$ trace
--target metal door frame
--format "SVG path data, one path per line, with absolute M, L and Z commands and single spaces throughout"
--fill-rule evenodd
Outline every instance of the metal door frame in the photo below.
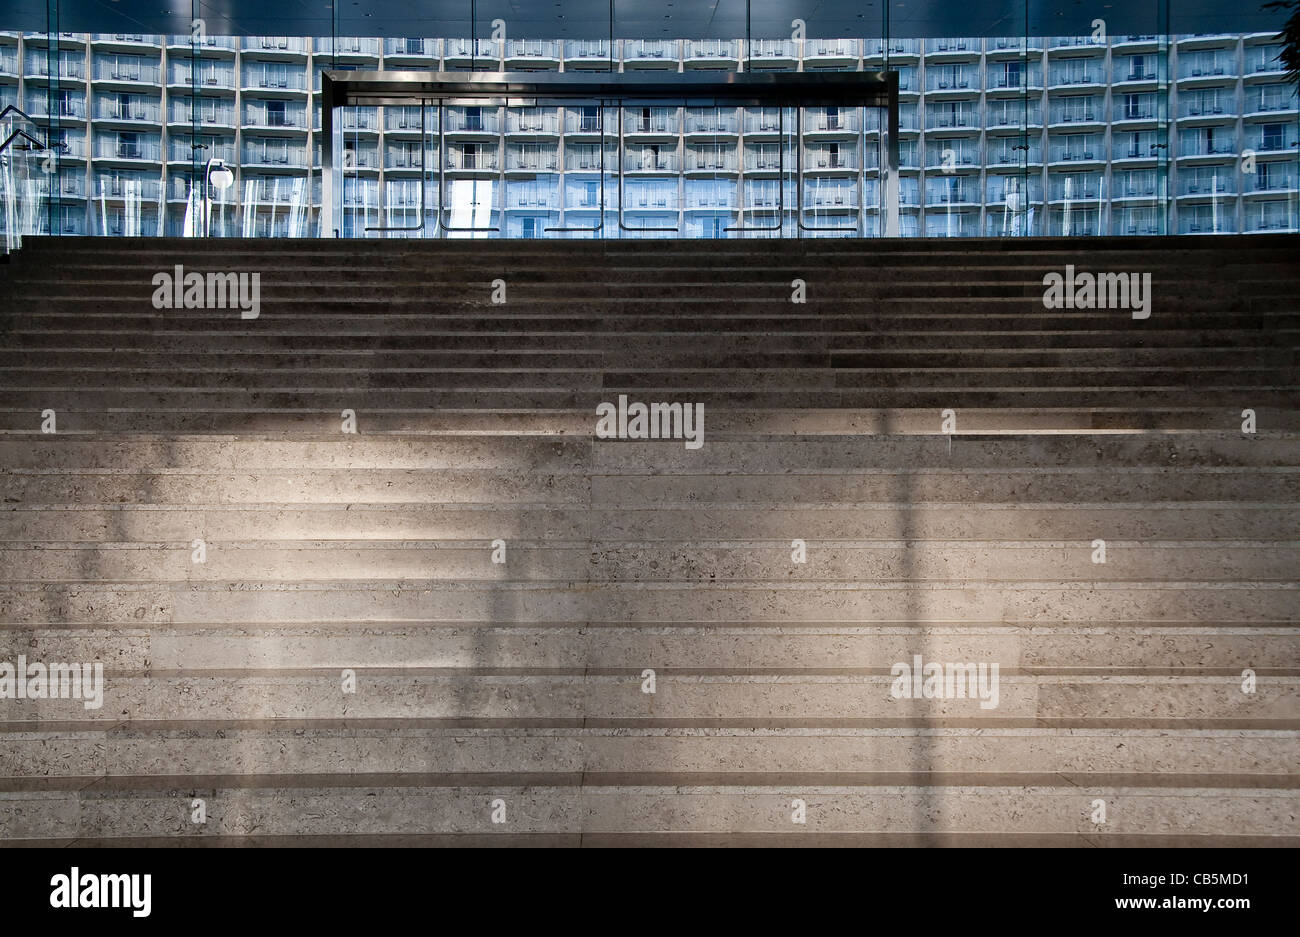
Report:
M 336 109 L 346 106 L 427 104 L 435 100 L 439 108 L 439 178 L 438 227 L 443 231 L 497 231 L 499 227 L 452 228 L 445 224 L 445 105 L 457 103 L 535 106 L 538 99 L 595 101 L 601 109 L 601 192 L 600 223 L 593 229 L 556 228 L 546 230 L 600 230 L 604 223 L 604 107 L 619 106 L 619 225 L 622 230 L 680 230 L 680 226 L 646 229 L 627 226 L 623 219 L 623 109 L 629 105 L 722 106 L 796 108 L 826 106 L 872 107 L 888 110 L 880 173 L 884 237 L 898 236 L 898 74 L 892 71 L 855 72 L 689 73 L 510 73 L 448 73 L 432 71 L 325 71 L 322 76 L 322 189 L 321 230 L 324 237 L 338 237 L 342 205 L 336 205 L 334 170 L 340 163 L 341 137 L 335 137 Z M 802 160 L 797 153 L 796 177 L 799 231 L 828 230 L 805 225 L 802 216 Z M 739 226 L 726 230 L 764 230 Z M 859 201 L 859 219 L 867 207 Z M 780 184 L 782 217 L 784 181 Z M 422 171 L 422 214 L 425 175 Z

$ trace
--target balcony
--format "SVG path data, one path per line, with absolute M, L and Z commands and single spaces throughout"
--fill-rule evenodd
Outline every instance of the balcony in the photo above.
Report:
M 625 135 L 644 135 L 675 136 L 680 132 L 681 122 L 677 108 L 624 108 L 623 129 Z
M 843 110 L 836 108 L 812 108 L 805 110 L 802 120 L 802 131 L 806 137 L 811 134 L 821 136 L 857 136 L 862 128 L 861 109 Z
M 1247 232 L 1272 232 L 1295 231 L 1297 227 L 1297 217 L 1296 208 L 1291 200 L 1248 202 L 1245 207 L 1245 224 Z
M 859 155 L 855 148 L 829 146 L 805 145 L 802 163 L 803 171 L 807 173 L 854 171 L 860 167 Z
M 1062 88 L 1092 86 L 1100 84 L 1102 80 L 1102 70 L 1099 61 L 1089 60 L 1086 65 L 1077 62 L 1059 63 L 1049 66 L 1049 80 L 1050 90 L 1054 91 Z
M 984 40 L 985 53 L 1003 59 L 1010 54 L 1019 54 L 1023 52 L 1033 53 L 1042 51 L 1043 44 L 1041 39 L 1030 37 L 1026 40 L 1022 37 L 991 37 Z
M 281 58 L 291 57 L 295 58 L 307 56 L 309 40 L 295 37 L 244 37 L 242 45 L 242 49 L 245 53 L 270 57 Z
M 265 144 L 254 141 L 245 145 L 243 151 L 243 166 L 262 169 L 267 168 L 290 168 L 303 169 L 308 168 L 306 146 L 278 146 Z M 377 155 L 372 151 L 350 151 L 349 162 L 344 163 L 349 168 L 377 168 Z
M 940 177 L 926 179 L 926 205 L 955 205 L 980 204 L 978 179 L 974 177 Z
M 1253 125 L 1248 127 L 1246 137 L 1247 148 L 1259 153 L 1276 153 L 1283 152 L 1296 153 L 1297 139 L 1297 128 L 1293 122 L 1286 123 Z
M 1155 172 L 1148 170 L 1133 172 L 1121 172 L 1113 174 L 1111 185 L 1111 198 L 1119 200 L 1142 199 L 1155 198 L 1158 191 L 1157 178 Z
M 974 38 L 933 38 L 925 41 L 925 53 L 928 60 L 938 57 L 951 56 L 963 57 L 978 56 L 982 53 L 982 43 L 980 39 Z
M 1218 157 L 1235 155 L 1237 151 L 1234 134 L 1226 133 L 1210 137 L 1203 134 L 1179 134 L 1178 158 L 1195 157 Z
M 161 162 L 162 153 L 160 140 L 153 138 L 145 140 L 133 140 L 101 136 L 96 138 L 92 157 L 97 160 L 104 160 L 138 162 Z
M 1166 150 L 1161 144 L 1154 133 L 1148 132 L 1134 134 L 1124 134 L 1120 136 L 1114 136 L 1111 152 L 1111 161 L 1154 160 L 1166 155 Z
M 978 212 L 969 211 L 944 213 L 927 213 L 925 219 L 925 231 L 927 237 L 974 237 L 978 235 L 978 227 L 979 221 Z
M 1090 135 L 1086 141 L 1078 142 L 1049 142 L 1049 163 L 1081 163 L 1097 161 L 1105 162 L 1105 153 L 1101 137 L 1097 135 Z
M 159 63 L 120 59 L 115 61 L 98 58 L 94 62 L 94 79 L 96 83 L 108 84 L 113 83 L 129 86 L 143 84 L 155 87 L 160 84 L 161 68 Z
M 1177 193 L 1181 197 L 1215 197 L 1236 194 L 1235 171 L 1226 170 L 1216 173 L 1207 173 L 1182 171 L 1178 173 Z
M 642 68 L 676 68 L 679 54 L 677 40 L 623 40 L 623 59 L 625 67 Z
M 557 149 L 551 145 L 542 147 L 507 145 L 506 150 L 506 170 L 520 172 L 556 172 L 559 167 L 559 155 Z
M 686 161 L 686 171 L 691 172 L 713 172 L 734 173 L 738 171 L 739 161 L 736 147 L 687 147 L 685 151 Z
M 1245 195 L 1273 195 L 1279 193 L 1295 193 L 1300 182 L 1295 163 L 1257 163 L 1255 173 L 1243 173 L 1244 191 Z
M 1178 78 L 1180 83 L 1188 83 L 1220 81 L 1237 77 L 1235 56 L 1204 56 L 1195 54 L 1190 56 L 1180 56 L 1178 64 Z
M 561 57 L 561 44 L 558 40 L 508 40 L 506 44 L 506 64 L 508 69 L 530 69 L 558 67 Z
M 392 60 L 392 64 L 403 66 L 419 64 L 435 64 L 440 54 L 440 42 L 436 39 L 388 38 L 383 42 L 383 52 L 385 61 Z
M 1157 119 L 1157 106 L 1154 97 L 1135 102 L 1120 101 L 1115 104 L 1112 115 L 1112 121 L 1116 123 L 1146 121 L 1153 121 Z
M 927 104 L 926 109 L 926 130 L 955 129 L 979 129 L 982 125 L 979 106 L 972 103 L 965 106 L 956 107 L 939 104 Z
M 384 109 L 384 128 L 386 132 L 402 135 L 418 135 L 422 132 L 435 135 L 438 131 L 438 109 L 433 107 L 425 109 L 422 122 L 421 108 L 417 106 L 392 106 Z
M 1208 95 L 1193 92 L 1180 95 L 1178 113 L 1179 119 L 1218 119 L 1226 117 L 1235 119 L 1236 113 L 1235 102 L 1228 96 Z
M 96 99 L 94 119 L 103 121 L 159 123 L 161 119 L 161 108 L 159 99 L 129 98 L 115 96 L 107 97 L 101 96 Z
M 727 40 L 687 40 L 685 44 L 685 61 L 688 66 L 718 68 L 735 67 L 739 61 L 739 42 Z
M 71 55 L 61 52 L 57 64 L 58 78 L 73 81 L 84 81 L 86 77 L 84 57 L 78 53 Z M 29 51 L 25 58 L 24 73 L 25 80 L 43 81 L 49 78 L 49 58 L 43 53 L 36 53 Z M 11 54 L 3 57 L 4 65 L 3 71 L 16 76 L 16 54 Z
M 447 65 L 453 65 L 463 68 L 485 66 L 491 71 L 499 67 L 502 51 L 502 43 L 497 40 L 480 38 L 475 40 L 465 39 L 444 39 L 444 59 Z
M 502 123 L 498 107 L 489 109 L 466 108 L 454 108 L 446 110 L 446 133 L 470 135 L 488 135 L 495 136 L 500 134 Z
M 601 160 L 601 147 L 593 145 L 565 145 L 565 171 L 599 172 L 602 167 Z M 617 153 L 615 147 L 607 146 L 604 149 L 604 168 L 606 172 L 613 172 L 617 166 Z
M 237 164 L 234 140 L 230 139 L 217 143 L 200 138 L 201 145 L 207 148 L 195 150 L 189 138 L 170 137 L 168 143 L 168 161 L 190 163 L 194 161 L 196 152 L 199 163 L 205 163 L 210 159 L 218 159 L 228 164 Z
M 928 92 L 980 92 L 980 77 L 978 68 L 971 66 L 927 66 L 925 70 L 926 88 Z
M 1285 85 L 1267 85 L 1247 89 L 1244 116 L 1250 117 L 1282 115 L 1297 111 L 1297 91 Z
M 1089 35 L 1080 37 L 1052 37 L 1047 45 L 1053 50 L 1066 49 L 1094 49 L 1099 51 L 1105 48 L 1106 42 Z
M 170 70 L 169 85 L 184 88 L 193 88 L 196 84 L 203 90 L 223 90 L 234 91 L 236 86 L 234 63 L 209 61 L 201 62 L 197 69 L 192 68 L 189 62 L 172 61 Z
M 259 92 L 305 92 L 307 88 L 307 76 L 305 70 L 297 68 L 282 68 L 268 69 L 254 66 L 244 68 L 241 83 L 243 90 Z
M 1021 205 L 1021 194 L 1027 190 L 1029 194 L 1028 199 L 1029 203 L 1042 203 L 1042 191 L 1041 182 L 1036 173 L 1025 180 L 1018 176 L 989 176 L 986 183 L 986 202 L 990 204 L 1003 205 L 1007 203 L 1009 196 L 1013 204 L 1013 210 L 1018 210 L 1017 206 Z
M 583 68 L 603 70 L 608 69 L 610 64 L 610 49 L 609 42 L 605 40 L 569 40 L 564 43 L 564 57 L 567 68 Z
M 767 67 L 783 65 L 793 65 L 797 59 L 796 43 L 791 40 L 754 40 L 749 43 L 748 56 L 750 64 Z
M 859 204 L 857 185 L 827 185 L 813 182 L 805 185 L 803 204 L 805 210 L 820 211 L 855 210 Z
M 861 54 L 860 41 L 848 39 L 808 39 L 803 42 L 803 56 L 805 67 L 822 68 L 837 66 L 848 66 L 856 64 Z
M 169 35 L 166 41 L 169 53 L 182 52 L 192 52 L 197 48 L 200 53 L 211 53 L 215 54 L 234 53 L 239 50 L 239 41 L 231 37 L 217 36 L 208 36 L 196 37 L 189 35 Z
M 1049 199 L 1054 202 L 1069 201 L 1095 201 L 1099 198 L 1101 190 L 1101 173 L 1095 173 L 1084 175 L 1055 175 L 1049 176 Z
M 775 135 L 781 132 L 782 126 L 781 116 L 779 110 L 775 108 L 745 108 L 743 119 L 744 134 L 749 135 L 760 136 Z M 794 124 L 792 119 L 787 119 L 784 125 L 784 130 L 787 134 L 792 133 Z
M 330 57 L 354 63 L 364 62 L 368 60 L 378 60 L 381 52 L 381 44 L 380 39 L 352 37 L 316 37 L 313 42 L 314 55 Z
M 130 48 L 143 48 L 160 49 L 162 44 L 162 37 L 157 35 L 135 34 L 92 34 L 91 39 L 93 46 L 107 48 L 113 47 Z
M 687 211 L 719 211 L 734 210 L 738 203 L 737 184 L 730 182 L 716 183 L 700 181 L 687 183 L 685 194 L 685 207 Z
M 421 148 L 418 143 L 412 142 L 391 143 L 385 147 L 385 168 L 391 170 L 420 170 L 422 165 L 427 169 L 437 168 L 438 162 L 436 146 L 432 147 L 426 147 L 423 153 L 423 165 L 421 159 Z
M 1282 45 L 1267 45 L 1247 48 L 1245 71 L 1247 77 L 1260 76 L 1279 77 L 1285 74 L 1286 68 L 1279 58 L 1283 49 Z
M 87 114 L 86 102 L 83 95 L 70 95 L 55 102 L 55 116 L 60 120 L 73 120 L 84 121 Z M 48 96 L 44 89 L 34 94 L 29 90 L 23 109 L 30 117 L 45 120 L 50 119 Z M 16 103 L 13 99 L 5 99 L 0 105 L 1 110 L 5 105 Z
M 517 135 L 544 137 L 554 137 L 559 135 L 560 125 L 557 109 L 527 108 L 509 108 L 506 113 L 506 125 L 507 133 Z
M 1074 125 L 1096 123 L 1105 123 L 1104 113 L 1101 104 L 1103 97 L 1090 95 L 1086 97 L 1058 99 L 1052 102 L 1049 108 L 1049 124 L 1054 125 Z
M 228 102 L 201 101 L 196 110 L 189 99 L 172 97 L 169 100 L 169 124 L 193 127 L 196 122 L 201 127 L 223 127 L 234 128 L 236 124 L 236 112 L 232 101 Z
M 1018 166 L 1025 162 L 1029 165 L 1041 164 L 1042 160 L 1041 144 L 1037 140 L 1033 140 L 1028 144 L 1021 144 L 1016 138 L 992 138 L 988 141 L 987 166 Z
M 624 165 L 625 172 L 632 173 L 651 173 L 678 172 L 681 164 L 678 155 L 675 151 L 658 150 L 650 147 L 628 147 L 625 152 Z
M 497 148 L 494 146 L 487 148 L 452 147 L 447 153 L 444 165 L 449 170 L 468 172 L 498 172 L 500 168 L 500 160 Z
M 131 201 L 158 202 L 162 195 L 162 183 L 160 178 L 140 176 L 121 176 L 102 174 L 95 179 L 93 198 L 116 199 Z
M 250 102 L 245 105 L 244 128 L 261 129 L 303 131 L 308 129 L 305 105 L 294 108 L 269 108 L 258 102 Z
M 707 109 L 687 108 L 685 115 L 685 134 L 736 136 L 740 127 L 739 114 L 736 108 L 718 109 Z

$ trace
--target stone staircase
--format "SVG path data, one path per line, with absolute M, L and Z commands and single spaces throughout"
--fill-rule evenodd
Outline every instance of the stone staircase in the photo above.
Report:
M 1300 595 L 1300 379 L 1300 238 L 915 241 L 310 241 L 34 239 L 0 268 L 0 661 L 102 662 L 103 707 L 72 699 L 0 699 L 0 843 L 21 844 L 804 845 L 1300 845 Z M 618 399 L 704 404 L 704 445 L 595 437 L 595 408 Z M 1152 309 L 1045 309 L 1043 276 L 1074 268 L 1152 274 Z M 185 271 L 260 273 L 260 310 L 155 308 L 153 276 Z M 923 662 L 998 664 L 998 699 L 899 697 L 893 667 Z

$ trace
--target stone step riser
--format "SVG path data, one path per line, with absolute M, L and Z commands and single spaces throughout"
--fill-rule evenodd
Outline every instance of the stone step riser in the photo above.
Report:
M 107 777 L 344 774 L 343 766 L 364 765 L 366 773 L 418 774 L 611 773 L 653 775 L 664 772 L 734 772 L 737 765 L 756 765 L 766 774 L 923 772 L 978 775 L 1010 764 L 1023 773 L 1060 773 L 1085 786 L 1102 780 L 1088 775 L 1134 775 L 1164 773 L 1240 774 L 1248 785 L 1253 776 L 1286 775 L 1300 756 L 1297 740 L 1262 734 L 1240 737 L 1184 732 L 1156 735 L 1074 732 L 987 730 L 981 736 L 963 729 L 923 735 L 914 730 L 837 731 L 816 736 L 779 733 L 742 739 L 715 733 L 666 735 L 652 732 L 618 736 L 594 730 L 578 736 L 560 729 L 533 738 L 491 730 L 400 730 L 383 733 L 358 729 L 352 737 L 326 731 L 282 732 L 232 729 L 217 735 L 206 732 L 151 731 L 143 725 L 105 732 L 89 724 L 75 733 L 38 731 L 7 735 L 0 756 L 0 775 L 12 778 Z M 1117 755 L 1117 740 L 1129 750 Z
M 962 627 L 811 625 L 805 628 L 688 627 L 555 625 L 546 627 L 389 624 L 382 628 L 361 622 L 341 625 L 130 629 L 0 628 L 0 661 L 101 662 L 109 672 L 279 669 L 285 667 L 342 671 L 346 668 L 434 668 L 562 670 L 566 672 L 619 671 L 638 676 L 646 666 L 666 674 L 711 668 L 728 672 L 798 673 L 803 671 L 888 673 L 899 661 L 911 664 L 915 653 L 939 662 L 995 661 L 1003 671 L 1128 672 L 1239 675 L 1243 669 L 1295 675 L 1300 633 L 1296 627 L 1259 628 L 1218 626 L 1156 629 L 1130 624 L 1028 629 L 977 623 Z
M 480 786 L 392 790 L 380 788 L 258 790 L 185 788 L 169 792 L 0 793 L 0 839 L 150 836 L 198 840 L 216 836 L 445 833 L 497 835 L 550 832 L 614 833 L 625 832 L 754 833 L 812 835 L 822 832 L 965 832 L 1077 833 L 1095 845 L 1097 839 L 1150 832 L 1224 838 L 1223 846 L 1240 836 L 1293 837 L 1297 836 L 1291 790 L 1189 791 L 1102 786 L 1031 789 L 1016 786 L 980 788 L 826 787 L 813 784 L 752 788 L 661 789 L 634 786 L 547 787 L 521 779 Z M 206 795 L 206 824 L 191 823 L 193 797 Z M 1107 822 L 1100 830 L 1091 821 L 1097 797 L 1107 801 Z M 805 824 L 791 824 L 793 798 L 807 803 Z M 505 800 L 507 823 L 493 824 L 493 800 Z
M 1297 597 L 1294 585 L 1270 583 L 1126 582 L 905 583 L 847 584 L 587 584 L 580 588 L 529 583 L 484 584 L 393 581 L 334 583 L 41 584 L 7 583 L 0 586 L 0 622 L 19 627 L 60 622 L 147 627 L 164 623 L 210 624 L 283 622 L 288 623 L 366 621 L 404 623 L 427 620 L 532 624 L 598 621 L 702 623 L 741 621 L 757 624 L 835 622 L 847 625 L 901 622 L 1002 622 L 1050 625 L 1104 620 L 1160 623 L 1219 622 L 1238 624 L 1294 621 Z
M 192 562 L 190 543 L 182 542 L 159 548 L 142 544 L 75 548 L 58 543 L 29 543 L 16 548 L 0 545 L 0 561 L 9 582 L 156 583 L 239 581 L 277 583 L 299 579 L 332 581 L 402 579 L 474 583 L 481 582 L 706 583 L 855 582 L 891 583 L 925 581 L 966 582 L 976 586 L 1017 581 L 1118 582 L 1173 580 L 1206 583 L 1248 580 L 1290 582 L 1300 565 L 1300 549 L 1278 545 L 1256 546 L 1234 543 L 1213 547 L 1108 544 L 1106 564 L 1093 563 L 1090 541 L 1050 547 L 1002 546 L 995 543 L 943 548 L 930 544 L 853 547 L 836 543 L 814 544 L 804 563 L 793 563 L 789 542 L 762 546 L 747 542 L 724 546 L 686 542 L 645 545 L 598 539 L 573 545 L 515 543 L 506 563 L 492 563 L 492 541 L 463 546 L 459 540 L 402 548 L 372 544 L 359 549 L 338 540 L 306 548 L 294 545 L 260 546 L 255 542 L 207 541 L 204 563 Z

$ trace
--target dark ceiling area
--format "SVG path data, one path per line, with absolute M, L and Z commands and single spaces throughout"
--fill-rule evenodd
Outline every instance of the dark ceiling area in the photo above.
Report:
M 688 38 L 692 39 L 789 38 L 793 19 L 803 19 L 809 38 L 859 38 L 884 36 L 886 16 L 890 38 L 1089 35 L 1094 18 L 1104 18 L 1108 34 L 1255 32 L 1279 30 L 1283 15 L 1261 10 L 1264 0 L 1112 0 L 1108 2 L 1073 0 L 951 0 L 750 0 L 715 0 L 614 0 L 613 35 L 623 39 Z M 58 0 L 58 29 L 66 32 L 188 34 L 192 19 L 201 18 L 209 35 L 239 35 L 403 37 L 488 37 L 495 19 L 504 20 L 509 38 L 605 38 L 610 34 L 611 0 L 258 0 Z M 4 0 L 0 29 L 46 31 L 47 0 Z

